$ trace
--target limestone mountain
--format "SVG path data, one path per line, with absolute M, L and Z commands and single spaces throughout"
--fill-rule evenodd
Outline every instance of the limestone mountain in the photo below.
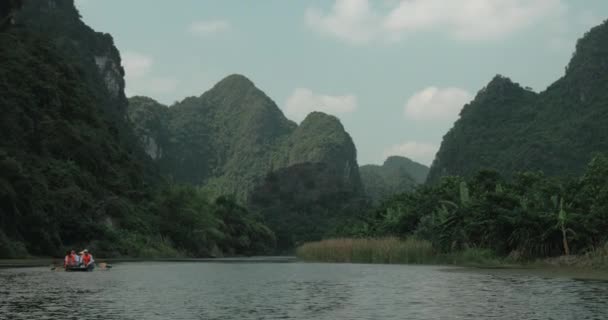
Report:
M 429 182 L 434 182 L 444 175 L 470 175 L 481 169 L 488 168 L 495 169 L 506 175 L 519 171 L 542 171 L 549 175 L 571 175 L 580 174 L 595 153 L 608 151 L 608 21 L 590 30 L 577 44 L 576 49 L 563 77 L 538 94 L 524 88 L 505 77 L 497 76 L 469 104 L 465 105 L 452 129 L 446 134 L 429 173 Z
M 0 256 L 18 256 L 26 254 L 58 254 L 65 244 L 89 243 L 108 238 L 120 231 L 112 226 L 127 220 L 136 221 L 135 205 L 145 194 L 153 170 L 145 164 L 144 152 L 140 149 L 126 117 L 123 73 L 119 55 L 110 36 L 93 31 L 82 22 L 72 0 L 47 0 L 43 1 L 25 1 L 12 26 L 0 32 L 0 109 L 2 113 L 0 122 Z
M 404 157 L 396 156 L 391 156 L 386 159 L 382 166 L 376 165 L 365 165 L 360 167 L 360 171 L 361 179 L 366 193 L 375 203 L 389 196 L 408 191 L 415 187 L 416 185 L 423 184 L 426 180 L 429 169 L 428 167 Z
M 92 90 L 94 100 L 117 116 L 125 116 L 127 101 L 124 92 L 125 83 L 124 78 L 124 71 L 121 65 L 120 54 L 114 44 L 111 35 L 94 31 L 82 21 L 79 13 L 74 4 L 74 0 L 47 0 L 43 1 L 24 1 L 24 5 L 17 15 L 17 23 L 31 31 L 39 34 L 43 34 L 50 39 L 53 43 L 71 63 L 78 67 L 83 76 L 83 80 Z
M 303 121 L 291 135 L 287 147 L 278 151 L 289 155 L 287 165 L 292 165 L 302 163 L 323 163 L 327 165 L 329 169 L 343 179 L 352 190 L 356 192 L 361 191 L 361 183 L 357 161 L 356 149 L 353 140 L 336 117 L 319 112 L 311 112 Z
M 299 163 L 324 163 L 342 174 L 342 178 L 357 191 L 361 188 L 354 143 L 337 118 L 320 113 L 312 113 L 299 126 L 286 118 L 274 102 L 243 75 L 230 75 L 199 97 L 190 97 L 169 107 L 164 106 L 148 98 L 136 97 L 130 99 L 129 114 L 141 141 L 147 148 L 148 154 L 155 158 L 163 174 L 170 176 L 177 181 L 205 187 L 217 195 L 224 194 L 234 195 L 244 201 L 255 185 L 261 182 L 268 172 Z

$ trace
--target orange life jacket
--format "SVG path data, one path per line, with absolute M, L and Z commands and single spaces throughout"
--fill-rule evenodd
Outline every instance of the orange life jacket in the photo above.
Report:
M 85 265 L 88 265 L 91 260 L 91 255 L 87 253 L 83 255 L 82 260 Z
M 76 260 L 75 255 L 71 254 L 70 254 L 66 256 L 64 260 L 64 267 L 67 266 L 71 266 L 76 264 Z

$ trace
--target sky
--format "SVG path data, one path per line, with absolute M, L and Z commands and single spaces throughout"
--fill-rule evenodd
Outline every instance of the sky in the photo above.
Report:
M 337 116 L 351 135 L 357 148 L 359 164 L 381 164 L 389 155 L 401 155 L 430 166 L 445 133 L 452 127 L 462 107 L 497 74 L 509 77 L 515 82 L 539 92 L 563 75 L 578 38 L 591 28 L 608 18 L 608 0 L 315 0 L 305 1 L 267 0 L 75 0 L 84 21 L 97 31 L 111 33 L 121 53 L 126 74 L 127 95 L 146 95 L 168 105 L 190 96 L 199 96 L 225 77 L 234 73 L 243 74 L 275 101 L 289 119 L 299 122 L 311 111 L 321 111 Z

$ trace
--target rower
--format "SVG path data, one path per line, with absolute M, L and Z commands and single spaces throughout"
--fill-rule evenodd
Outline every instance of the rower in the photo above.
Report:
M 94 264 L 95 262 L 92 255 L 89 253 L 87 249 L 85 249 L 83 250 L 82 263 L 85 268 L 93 270 L 92 269 L 94 268 Z

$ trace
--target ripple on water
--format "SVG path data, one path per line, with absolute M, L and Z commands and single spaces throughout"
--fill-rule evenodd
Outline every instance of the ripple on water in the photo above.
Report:
M 547 279 L 532 275 L 445 272 L 441 268 L 425 266 L 404 266 L 294 263 L 286 264 L 258 263 L 134 263 L 117 265 L 109 272 L 77 273 L 50 272 L 44 268 L 16 269 L 0 270 L 0 319 L 244 319 L 608 319 L 608 282 L 557 278 Z

